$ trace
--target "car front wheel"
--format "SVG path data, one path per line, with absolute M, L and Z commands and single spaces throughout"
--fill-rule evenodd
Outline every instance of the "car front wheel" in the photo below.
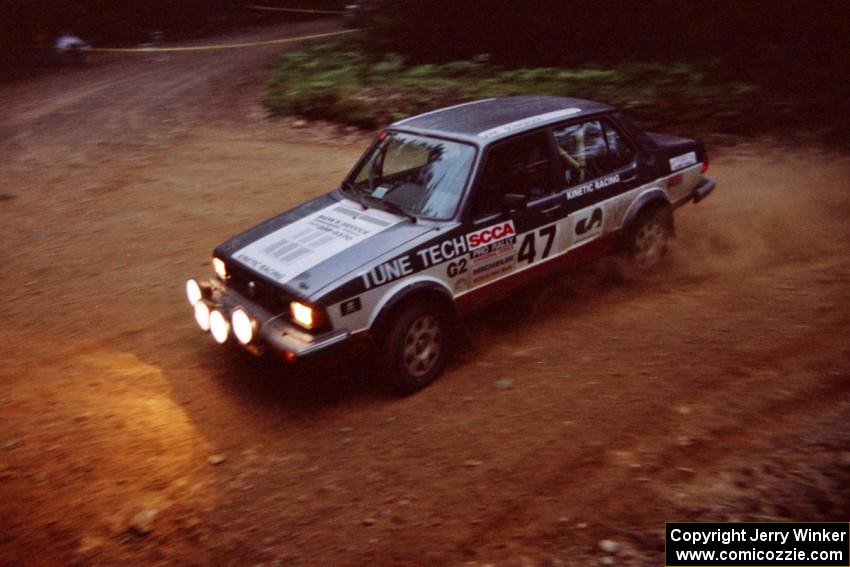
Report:
M 448 337 L 447 318 L 443 310 L 429 303 L 410 305 L 402 309 L 389 327 L 382 350 L 384 376 L 391 390 L 398 395 L 409 395 L 427 386 L 437 378 L 444 368 L 448 357 Z

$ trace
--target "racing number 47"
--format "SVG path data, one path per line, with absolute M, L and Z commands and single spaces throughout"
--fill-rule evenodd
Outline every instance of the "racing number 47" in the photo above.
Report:
M 526 234 L 520 246 L 517 257 L 518 262 L 526 261 L 529 265 L 536 260 L 537 249 L 536 244 L 537 237 L 545 240 L 540 258 L 541 260 L 547 258 L 550 254 L 556 231 L 556 225 L 553 224 L 539 229 L 536 233 L 533 231 Z

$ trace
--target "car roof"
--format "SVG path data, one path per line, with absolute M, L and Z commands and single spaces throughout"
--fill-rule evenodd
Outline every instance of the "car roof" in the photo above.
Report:
M 605 104 L 577 98 L 546 96 L 512 96 L 474 101 L 436 110 L 408 118 L 392 124 L 389 128 L 420 133 L 463 139 L 481 145 L 536 127 L 558 122 L 564 119 L 613 110 L 613 108 Z

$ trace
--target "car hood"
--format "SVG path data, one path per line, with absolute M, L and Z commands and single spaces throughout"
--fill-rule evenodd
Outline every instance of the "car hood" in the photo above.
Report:
M 433 228 L 376 208 L 365 209 L 357 203 L 330 193 L 292 209 L 238 235 L 216 248 L 215 254 L 235 269 L 247 270 L 253 274 L 303 297 L 308 298 L 327 286 L 343 279 L 346 274 L 418 237 Z

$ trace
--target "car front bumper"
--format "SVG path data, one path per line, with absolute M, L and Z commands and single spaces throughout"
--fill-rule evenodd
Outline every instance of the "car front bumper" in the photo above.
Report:
M 208 291 L 203 300 L 211 310 L 220 310 L 229 322 L 232 311 L 241 307 L 257 324 L 256 338 L 249 344 L 243 345 L 237 341 L 231 332 L 228 341 L 239 344 L 254 354 L 260 354 L 267 350 L 280 354 L 288 361 L 314 354 L 333 346 L 341 344 L 349 340 L 351 336 L 349 329 L 339 329 L 317 334 L 310 333 L 298 327 L 278 314 L 273 314 L 243 295 L 215 280 L 211 280 L 200 284 Z

